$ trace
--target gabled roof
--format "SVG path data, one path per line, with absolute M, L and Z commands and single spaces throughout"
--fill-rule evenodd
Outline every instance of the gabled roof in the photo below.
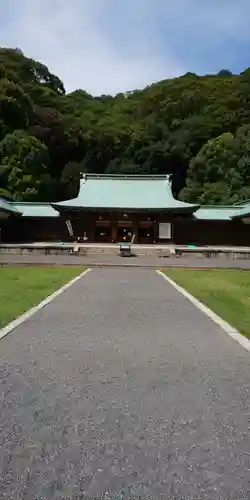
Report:
M 13 202 L 12 206 L 16 210 L 20 211 L 21 212 L 23 217 L 45 218 L 58 217 L 59 213 L 52 207 L 50 203 L 27 202 Z
M 4 212 L 10 214 L 17 215 L 21 215 L 21 212 L 14 206 L 13 206 L 12 202 L 7 201 L 5 198 L 1 197 L 0 198 L 0 212 Z
M 218 205 L 206 206 L 201 206 L 196 212 L 194 216 L 200 220 L 229 220 L 240 219 L 245 217 L 250 216 L 250 200 L 245 200 L 247 201 L 238 202 L 233 205 L 222 206 Z
M 123 210 L 142 211 L 146 210 L 168 212 L 184 212 L 193 213 L 199 206 L 176 200 L 173 196 L 169 176 L 104 175 L 99 175 L 87 174 L 81 181 L 80 186 L 80 190 L 77 198 L 52 204 L 58 210 L 86 210 L 90 209 L 103 210 Z
M 242 206 L 241 209 L 238 205 L 237 209 L 238 208 L 237 214 L 236 212 L 232 217 L 232 219 L 242 219 L 242 218 L 250 216 L 250 204 L 249 201 L 247 205 L 246 203 L 243 208 Z
M 59 212 L 70 210 L 97 210 L 101 211 L 109 210 L 150 211 L 193 214 L 197 220 L 226 221 L 237 219 L 242 219 L 250 216 L 250 200 L 248 200 L 231 205 L 225 206 L 216 205 L 208 206 L 201 206 L 194 204 L 187 203 L 177 200 L 173 197 L 170 178 L 169 176 L 154 176 L 150 175 L 146 176 L 128 175 L 104 175 L 86 174 L 81 181 L 79 193 L 77 197 L 71 200 L 55 203 L 21 202 L 11 202 L 0 196 L 0 212 L 32 218 L 54 218 L 59 217 Z
M 250 206 L 250 199 L 245 199 L 247 200 L 235 202 L 233 205 L 234 206 L 239 207 L 241 208 L 246 206 Z
M 199 220 L 206 220 L 229 221 L 233 218 L 238 214 L 240 210 L 240 206 L 201 206 L 196 212 L 194 215 L 195 218 Z

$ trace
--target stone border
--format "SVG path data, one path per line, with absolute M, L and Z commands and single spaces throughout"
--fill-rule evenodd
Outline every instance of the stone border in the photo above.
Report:
M 92 269 L 89 268 L 84 271 L 78 276 L 74 278 L 69 282 L 64 285 L 56 291 L 50 295 L 37 305 L 33 307 L 1 329 L 0 330 L 0 340 L 23 323 L 30 318 L 36 313 L 50 303 L 57 297 L 65 291 L 79 280 Z
M 205 305 L 184 289 L 175 282 L 161 271 L 157 270 L 156 272 L 161 276 L 179 292 L 184 296 L 194 305 L 207 316 L 223 330 L 232 338 L 237 342 L 244 348 L 250 352 L 250 340 L 245 337 L 237 330 L 219 316 Z
M 169 258 L 174 256 L 181 259 L 192 256 L 193 259 L 213 258 L 217 258 L 229 260 L 250 260 L 250 247 L 232 247 L 206 246 L 189 247 L 186 245 L 153 244 L 143 245 L 133 243 L 134 254 L 138 256 L 153 256 L 161 258 Z M 42 242 L 40 243 L 22 243 L 18 244 L 4 243 L 0 243 L 0 255 L 28 255 L 32 254 L 41 255 L 63 255 L 71 253 L 75 247 L 74 243 L 65 242 L 57 243 Z M 119 255 L 120 243 L 111 244 L 111 243 L 104 244 L 98 243 L 78 243 L 76 255 L 80 256 L 107 255 Z

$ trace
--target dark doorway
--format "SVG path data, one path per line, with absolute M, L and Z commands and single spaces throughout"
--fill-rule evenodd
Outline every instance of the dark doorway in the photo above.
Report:
M 155 233 L 153 225 L 149 225 L 147 226 L 140 226 L 139 229 L 139 243 L 144 244 L 153 244 L 155 239 Z
M 118 226 L 117 231 L 117 238 L 118 242 L 130 242 L 132 238 L 133 234 L 133 230 L 131 225 L 121 225 L 123 226 Z
M 97 242 L 102 242 L 106 243 L 111 241 L 111 227 L 109 226 L 100 226 L 95 228 L 94 241 Z

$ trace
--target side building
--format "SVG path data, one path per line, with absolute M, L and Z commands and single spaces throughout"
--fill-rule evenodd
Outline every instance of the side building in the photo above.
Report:
M 133 235 L 136 243 L 143 244 L 166 243 L 185 245 L 223 245 L 250 246 L 250 201 L 230 206 L 202 206 L 186 203 L 175 199 L 172 193 L 170 176 L 102 175 L 87 174 L 81 179 L 79 194 L 75 199 L 54 203 L 42 203 L 10 202 L 0 197 L 0 219 L 1 243 L 13 243 L 72 241 L 78 238 L 86 242 L 111 243 L 130 241 Z

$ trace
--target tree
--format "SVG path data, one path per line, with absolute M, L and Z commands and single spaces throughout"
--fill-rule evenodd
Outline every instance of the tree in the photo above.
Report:
M 245 186 L 250 183 L 250 127 L 245 127 L 238 130 L 235 136 L 229 133 L 224 134 L 207 142 L 201 149 L 197 156 L 191 161 L 187 179 L 187 186 L 182 191 L 181 196 L 184 200 L 215 204 L 220 203 L 232 203 L 241 198 L 243 199 L 248 195 L 248 191 Z
M 7 179 L 7 188 L 13 196 L 15 198 L 32 200 L 38 198 L 44 182 L 48 182 L 48 170 L 50 163 L 47 147 L 35 138 L 22 131 L 16 131 L 11 134 L 7 134 L 0 144 L 0 162 L 5 175 L 5 179 Z M 1 185 L 2 188 L 6 186 Z
M 52 200 L 66 199 L 76 195 L 79 184 L 79 169 L 96 173 L 110 172 L 115 173 L 162 174 L 173 173 L 173 192 L 177 197 L 181 191 L 185 199 L 196 202 L 217 203 L 229 202 L 248 196 L 250 183 L 250 153 L 249 148 L 250 108 L 250 68 L 234 76 L 230 71 L 222 69 L 217 75 L 200 76 L 190 72 L 180 77 L 161 81 L 148 86 L 142 90 L 133 90 L 113 96 L 108 95 L 94 96 L 80 89 L 67 95 L 62 81 L 43 64 L 25 56 L 19 49 L 0 48 L 0 143 L 3 174 L 0 178 L 0 189 L 10 193 L 16 198 Z
M 85 173 L 85 167 L 82 163 L 72 162 L 68 162 L 63 169 L 60 181 L 58 188 L 58 194 L 59 198 L 64 199 L 71 199 L 76 198 L 79 192 L 81 174 Z
M 223 69 L 218 72 L 218 76 L 225 77 L 227 77 L 232 76 L 232 72 L 228 70 L 224 69 Z
M 4 78 L 0 80 L 0 113 L 1 119 L 5 126 L 5 132 L 12 131 L 16 129 L 25 129 L 28 125 L 32 117 L 33 113 L 33 105 L 32 101 L 28 95 L 23 90 L 19 85 Z

